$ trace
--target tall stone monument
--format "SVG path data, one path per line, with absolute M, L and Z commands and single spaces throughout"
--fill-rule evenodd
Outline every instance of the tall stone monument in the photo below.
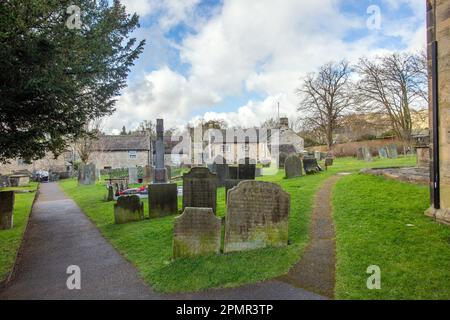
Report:
M 150 218 L 154 218 L 159 217 L 176 214 L 178 213 L 178 192 L 176 183 L 169 183 L 167 180 L 167 170 L 164 164 L 165 149 L 163 136 L 164 134 L 164 127 L 162 119 L 157 119 L 157 138 L 155 148 L 156 153 L 155 158 L 155 167 L 153 171 L 154 176 L 153 183 L 149 184 L 148 187 L 149 214 Z
M 427 25 L 428 47 L 429 89 L 429 101 L 431 149 L 431 179 L 430 183 L 431 205 L 430 209 L 426 211 L 427 215 L 434 218 L 438 221 L 445 223 L 450 224 L 450 1 L 446 0 L 427 0 Z
M 5 230 L 14 228 L 13 227 L 13 214 L 15 195 L 13 191 L 1 191 L 0 194 L 0 230 Z

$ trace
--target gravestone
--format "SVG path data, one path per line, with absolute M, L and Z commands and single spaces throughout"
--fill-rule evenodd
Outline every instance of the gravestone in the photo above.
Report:
M 15 196 L 14 191 L 0 191 L 0 230 L 5 230 L 12 229 L 13 227 L 13 218 L 14 204 Z
M 128 183 L 131 184 L 137 184 L 138 182 L 138 168 L 136 167 L 129 167 L 128 170 Z
M 317 173 L 321 170 L 316 158 L 306 157 L 304 157 L 302 161 L 304 170 L 307 175 Z
M 298 177 L 302 175 L 302 163 L 300 157 L 297 155 L 293 154 L 289 156 L 288 156 L 285 161 L 285 177 L 288 179 Z
M 217 187 L 221 187 L 225 185 L 225 180 L 229 178 L 229 167 L 225 160 L 222 156 L 218 155 L 214 160 L 212 164 L 208 165 L 208 167 L 212 173 L 216 174 L 217 178 Z
M 385 159 L 388 158 L 388 152 L 386 147 L 382 147 L 378 149 L 379 156 L 381 159 Z
M 153 167 L 148 165 L 147 164 L 144 168 L 144 183 L 149 183 L 153 181 Z
M 167 182 L 167 170 L 164 164 L 165 151 L 164 140 L 164 123 L 163 119 L 157 119 L 156 132 L 157 130 L 157 137 L 155 145 L 155 153 L 156 151 L 155 160 L 154 179 L 154 183 L 163 183 Z
M 242 181 L 239 185 L 228 192 L 226 223 L 225 224 L 225 234 L 224 251 L 225 253 L 237 251 L 249 250 L 270 247 L 275 247 L 286 246 L 288 243 L 288 224 L 290 205 L 290 195 L 286 192 L 278 185 L 270 182 L 252 181 Z
M 0 188 L 3 188 L 10 187 L 10 181 L 9 176 L 4 175 L 0 175 Z
M 109 185 L 108 188 L 108 192 L 107 199 L 105 199 L 109 202 L 114 200 L 114 189 L 112 185 Z
M 187 173 L 183 175 L 183 209 L 187 207 L 193 207 L 212 208 L 214 213 L 216 212 L 217 175 L 211 173 L 207 167 L 194 167 Z
M 255 177 L 262 177 L 263 175 L 263 170 L 262 168 L 258 168 L 258 166 L 255 170 Z
M 238 167 L 236 166 L 229 166 L 229 179 L 238 179 Z
M 256 164 L 254 164 L 250 163 L 250 159 L 249 158 L 245 158 L 245 160 L 241 162 L 242 161 L 239 162 L 238 169 L 238 176 L 237 178 L 241 180 L 255 180 L 256 170 Z
M 157 183 L 153 184 L 149 184 L 148 187 L 149 214 L 149 218 L 155 218 L 173 215 L 178 213 L 178 189 L 176 183 L 162 183 L 158 184 Z
M 228 190 L 229 190 L 237 186 L 240 182 L 241 182 L 245 180 L 233 179 L 227 179 L 225 182 L 225 200 L 227 201 L 228 194 Z
M 391 159 L 397 159 L 398 157 L 398 150 L 396 145 L 394 144 L 392 144 L 387 147 L 388 149 L 388 157 Z
M 366 147 L 362 148 L 363 155 L 363 159 L 368 162 L 372 161 L 373 160 L 372 155 L 370 148 Z
M 321 159 L 321 152 L 319 151 L 314 151 L 314 158 L 318 161 L 322 160 Z
M 179 258 L 192 257 L 204 255 L 220 254 L 221 234 L 221 219 L 215 216 L 211 208 L 196 208 L 188 207 L 184 209 L 183 214 L 175 218 L 174 224 L 173 241 L 173 258 Z
M 130 222 L 139 221 L 144 219 L 144 209 L 143 204 L 140 199 L 138 195 L 132 195 L 128 196 L 120 196 L 117 201 L 114 205 L 114 216 L 116 224 L 121 224 Z
M 168 165 L 166 167 L 165 165 L 166 173 L 166 178 L 169 182 L 172 177 L 172 167 Z
M 10 186 L 13 187 L 21 187 L 28 186 L 30 182 L 30 179 L 28 175 L 12 175 L 9 177 L 10 181 Z
M 326 167 L 333 166 L 334 163 L 334 159 L 329 157 L 325 158 L 325 165 Z
M 363 148 L 358 148 L 357 151 L 357 159 L 360 160 L 364 160 L 364 157 Z
M 95 184 L 96 182 L 96 169 L 94 164 L 80 164 L 78 170 L 78 184 L 83 185 L 88 185 Z

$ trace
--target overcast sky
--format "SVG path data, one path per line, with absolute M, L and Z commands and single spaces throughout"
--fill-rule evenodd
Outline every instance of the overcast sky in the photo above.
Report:
M 205 0 L 122 0 L 129 12 L 136 12 L 140 15 L 141 28 L 134 33 L 135 38 L 148 40 L 145 50 L 133 68 L 128 79 L 128 85 L 117 102 L 115 114 L 106 120 L 105 129 L 108 133 L 118 133 L 124 124 L 128 130 L 136 128 L 143 119 L 165 118 L 166 127 L 183 126 L 188 122 L 203 117 L 208 120 L 220 118 L 226 120 L 230 125 L 251 126 L 260 124 L 266 119 L 277 115 L 277 102 L 280 102 L 280 114 L 294 120 L 297 116 L 296 109 L 299 99 L 295 93 L 302 77 L 327 62 L 346 59 L 352 62 L 365 55 L 370 56 L 392 51 L 417 51 L 425 48 L 425 4 L 422 0 Z M 381 13 L 381 22 L 375 20 L 378 8 Z

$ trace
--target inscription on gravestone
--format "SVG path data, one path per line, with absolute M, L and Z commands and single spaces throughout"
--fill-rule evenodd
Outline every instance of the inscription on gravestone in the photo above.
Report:
M 207 167 L 195 167 L 190 170 L 190 172 L 183 175 L 183 209 L 187 207 L 193 207 L 212 208 L 214 213 L 216 212 L 216 202 L 217 180 L 217 176 L 211 173 Z
M 224 252 L 228 252 L 257 249 L 261 248 L 285 246 L 288 242 L 288 224 L 290 205 L 290 195 L 286 192 L 278 185 L 274 183 L 248 180 L 242 182 L 236 187 L 228 191 L 227 210 L 225 230 L 225 235 Z
M 13 191 L 0 191 L 0 230 L 5 230 L 13 228 L 13 215 L 15 195 Z
M 173 245 L 173 254 L 174 258 L 192 257 L 196 256 L 218 254 L 220 253 L 221 231 L 221 219 L 215 216 L 211 208 L 197 208 L 187 207 L 181 216 L 175 218 L 174 224 Z

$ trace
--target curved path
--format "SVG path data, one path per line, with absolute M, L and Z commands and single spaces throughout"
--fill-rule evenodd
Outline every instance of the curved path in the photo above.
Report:
M 300 262 L 285 276 L 272 280 L 230 289 L 212 289 L 195 293 L 165 295 L 156 293 L 141 280 L 136 269 L 119 254 L 102 236 L 98 230 L 75 203 L 65 195 L 56 183 L 41 184 L 39 196 L 35 204 L 16 270 L 11 282 L 0 294 L 0 299 L 200 299 L 223 300 L 319 300 L 333 297 L 335 256 L 334 249 L 334 230 L 331 214 L 331 191 L 338 177 L 329 178 L 316 196 L 315 207 L 312 218 L 311 240 Z M 78 265 L 81 270 L 81 290 L 69 290 L 66 285 L 67 277 L 66 270 L 69 265 Z

